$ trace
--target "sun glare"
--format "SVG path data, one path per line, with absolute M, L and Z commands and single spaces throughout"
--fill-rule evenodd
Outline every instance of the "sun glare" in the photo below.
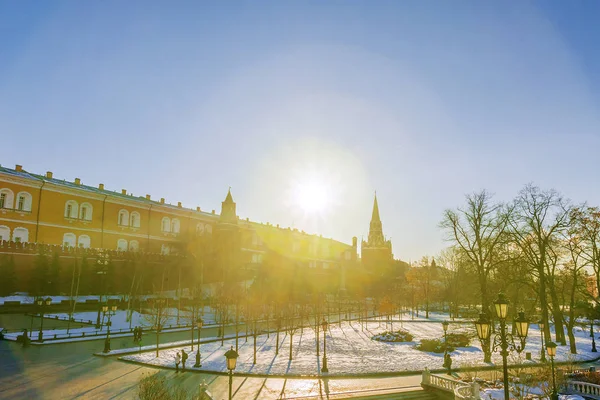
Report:
M 331 202 L 330 188 L 323 182 L 314 179 L 310 179 L 303 182 L 296 182 L 294 190 L 294 200 L 297 206 L 301 208 L 306 214 L 323 214 L 328 208 Z

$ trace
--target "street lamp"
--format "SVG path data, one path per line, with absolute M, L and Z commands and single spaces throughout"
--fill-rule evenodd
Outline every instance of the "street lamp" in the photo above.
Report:
M 590 336 L 592 339 L 592 345 L 591 352 L 597 352 L 596 343 L 595 344 L 594 325 L 594 316 L 593 314 L 595 310 L 594 310 L 593 306 L 590 306 L 590 311 L 589 315 L 590 321 Z
M 450 374 L 451 365 L 451 361 L 449 364 L 448 346 L 447 337 L 447 333 L 449 325 L 449 322 L 446 320 L 442 322 L 442 325 L 444 333 L 444 366 L 449 369 L 448 370 L 448 374 Z
M 328 325 L 328 323 L 324 318 L 321 323 L 323 332 L 324 339 L 323 350 L 323 354 L 322 367 L 321 372 L 326 373 L 328 373 L 327 361 L 326 348 L 326 333 Z
M 237 359 L 240 355 L 233 349 L 233 346 L 225 353 L 227 368 L 229 371 L 229 400 L 232 400 L 232 389 L 233 371 L 236 367 Z
M 194 366 L 194 367 L 198 368 L 201 367 L 201 362 L 200 343 L 200 339 L 201 329 L 203 325 L 203 321 L 200 317 L 200 319 L 198 319 L 196 323 L 198 330 L 198 341 L 197 345 L 196 362 Z
M 45 300 L 41 298 L 37 299 L 36 302 L 40 310 L 40 314 L 41 318 L 40 328 L 38 336 L 38 341 L 43 342 L 43 329 L 44 315 L 44 311 L 46 307 L 50 306 L 52 299 L 49 297 L 45 299 Z
M 514 336 L 506 331 L 506 320 L 508 313 L 508 302 L 504 294 L 500 293 L 494 304 L 497 316 L 500 321 L 500 333 L 494 336 L 492 352 L 499 350 L 502 357 L 503 365 L 504 391 L 505 400 L 509 400 L 508 376 L 507 357 L 510 351 L 522 352 L 525 346 L 525 341 L 528 333 L 529 323 L 523 312 L 519 312 L 518 317 L 515 321 L 517 336 L 519 343 L 515 343 Z M 479 320 L 475 322 L 478 337 L 479 337 L 483 348 L 491 336 L 491 324 L 488 319 L 484 314 L 480 314 Z
M 553 342 L 549 342 L 546 346 L 547 352 L 551 360 L 552 374 L 553 386 L 553 390 L 551 396 L 551 400 L 558 400 L 558 395 L 556 387 L 555 377 L 554 358 L 556 354 L 556 352 L 557 344 Z
M 106 290 L 106 281 L 107 267 L 109 263 L 108 253 L 100 252 L 99 251 L 97 260 L 98 270 L 96 274 L 101 276 L 100 290 L 101 292 L 99 296 L 99 302 L 103 301 L 102 300 L 102 292 Z M 96 327 L 98 330 L 101 326 L 100 317 L 100 313 L 103 307 L 101 305 L 98 310 L 97 316 Z
M 545 363 L 546 359 L 545 353 L 544 348 L 545 350 L 544 341 L 544 329 L 545 325 L 543 319 L 540 319 L 538 322 L 539 330 L 540 328 L 541 344 L 541 351 L 540 360 Z
M 111 319 L 112 315 L 116 314 L 117 307 L 118 306 L 113 304 L 109 307 L 107 303 L 102 306 L 102 310 L 107 316 L 108 314 L 107 330 L 107 334 L 104 345 L 104 350 L 102 352 L 107 353 L 111 351 L 110 346 L 110 335 Z

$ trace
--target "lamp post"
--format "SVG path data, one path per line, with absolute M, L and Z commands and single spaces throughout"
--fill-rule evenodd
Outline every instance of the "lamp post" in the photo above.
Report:
M 101 292 L 99 298 L 99 304 L 102 300 L 102 292 L 104 292 L 106 288 L 106 280 L 107 268 L 109 261 L 108 254 L 101 251 L 98 254 L 97 262 L 98 268 L 97 275 L 101 275 L 101 281 L 100 288 Z M 103 306 L 99 306 L 97 315 L 96 328 L 97 329 L 101 328 L 100 315 L 101 311 L 103 308 Z
M 540 361 L 545 362 L 546 362 L 546 355 L 544 343 L 544 322 L 541 318 L 538 322 L 539 330 L 540 328 L 541 344 L 541 350 Z
M 200 345 L 200 341 L 201 329 L 203 325 L 203 321 L 200 317 L 200 319 L 198 319 L 196 323 L 198 330 L 198 341 L 197 346 L 196 361 L 194 367 L 198 368 L 201 367 L 201 360 Z
M 555 342 L 549 342 L 546 346 L 547 352 L 551 360 L 552 375 L 553 389 L 551 396 L 551 400 L 558 400 L 558 395 L 556 387 L 555 375 L 554 358 L 556 354 L 556 350 L 557 346 Z
M 596 343 L 595 344 L 594 326 L 594 319 L 593 314 L 592 316 L 590 312 L 590 335 L 592 339 L 592 345 L 591 352 L 597 352 Z M 593 313 L 593 308 L 592 311 Z
M 447 331 L 449 326 L 449 322 L 445 320 L 442 323 L 444 334 L 445 350 L 446 348 L 445 353 L 447 353 Z
M 107 330 L 107 334 L 104 345 L 104 350 L 102 352 L 107 353 L 111 351 L 110 346 L 110 335 L 111 319 L 112 315 L 116 314 L 117 307 L 118 306 L 113 304 L 113 305 L 109 307 L 108 304 L 106 304 L 102 306 L 102 311 L 106 314 L 108 315 Z
M 327 361 L 326 348 L 326 333 L 328 325 L 327 321 L 324 318 L 321 323 L 322 327 L 324 340 L 323 349 L 323 354 L 322 367 L 321 372 L 324 373 L 328 373 Z
M 49 297 L 45 299 L 45 300 L 41 298 L 37 299 L 37 301 L 36 302 L 40 310 L 40 315 L 41 319 L 40 328 L 38 336 L 38 341 L 43 342 L 43 332 L 44 312 L 46 307 L 50 306 L 52 299 Z
M 508 312 L 508 301 L 501 292 L 494 304 L 497 316 L 500 321 L 500 333 L 494 336 L 492 352 L 497 351 L 499 348 L 503 363 L 504 393 L 505 400 L 509 400 L 508 374 L 507 357 L 510 351 L 522 352 L 525 346 L 525 342 L 529 327 L 529 323 L 523 312 L 519 312 L 518 317 L 515 321 L 517 336 L 520 342 L 516 344 L 513 335 L 507 332 L 506 327 L 506 320 Z M 480 314 L 479 320 L 475 322 L 476 330 L 483 347 L 491 337 L 491 323 L 485 314 Z
M 233 371 L 236 367 L 237 359 L 240 355 L 233 349 L 233 345 L 225 354 L 227 366 L 227 368 L 229 371 L 229 400 L 232 400 L 232 387 L 233 375 Z
M 444 365 L 448 370 L 448 374 L 450 374 L 451 370 L 451 363 L 449 366 L 448 359 L 448 350 L 447 333 L 449 325 L 449 322 L 446 320 L 442 322 L 442 325 L 444 333 Z

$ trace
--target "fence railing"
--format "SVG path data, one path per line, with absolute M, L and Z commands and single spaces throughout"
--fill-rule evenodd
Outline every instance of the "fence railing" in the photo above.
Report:
M 567 393 L 572 394 L 580 394 L 586 397 L 600 399 L 600 385 L 585 382 L 575 381 L 569 381 L 564 385 Z
M 431 374 L 429 370 L 425 369 L 422 374 L 422 386 L 444 391 L 453 394 L 455 399 L 466 400 L 479 400 L 480 398 L 479 386 L 477 382 L 467 383 L 450 378 Z

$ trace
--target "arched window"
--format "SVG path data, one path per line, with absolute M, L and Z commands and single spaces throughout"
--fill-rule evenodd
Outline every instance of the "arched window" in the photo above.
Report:
M 162 220 L 161 224 L 161 228 L 162 232 L 170 232 L 171 230 L 171 226 L 170 219 L 167 217 L 163 217 Z
M 10 241 L 10 228 L 7 226 L 0 226 L 0 243 L 3 241 Z
M 135 228 L 139 228 L 140 226 L 140 222 L 141 218 L 139 213 L 136 211 L 135 211 L 131 213 L 130 218 L 130 226 L 134 227 Z
M 80 235 L 78 238 L 78 247 L 83 248 L 90 248 L 91 242 L 91 240 L 89 236 L 87 235 Z
M 76 201 L 72 200 L 68 200 L 65 205 L 65 212 L 64 216 L 67 218 L 71 218 L 76 219 L 78 215 L 78 204 Z
M 135 252 L 139 250 L 139 242 L 136 240 L 131 240 L 129 243 L 129 250 Z
M 204 234 L 204 224 L 200 223 L 198 223 L 196 227 L 196 233 L 199 237 L 200 236 Z
M 19 192 L 17 195 L 17 201 L 16 206 L 15 208 L 20 211 L 31 211 L 32 205 L 32 197 L 30 193 L 26 192 Z
M 174 218 L 171 223 L 171 229 L 173 233 L 179 233 L 180 231 L 180 223 L 178 219 Z
M 206 224 L 205 227 L 205 232 L 208 234 L 212 234 L 212 225 L 208 224 Z
M 76 243 L 76 235 L 72 233 L 65 233 L 63 236 L 63 246 L 68 247 L 75 247 Z
M 168 245 L 164 244 L 162 244 L 161 249 L 161 254 L 168 255 L 170 252 L 170 247 Z
M 128 226 L 129 224 L 129 213 L 127 210 L 123 210 L 123 209 L 119 211 L 118 218 L 118 225 L 121 226 Z
M 28 234 L 28 229 L 22 227 L 18 227 L 13 230 L 13 241 L 23 243 L 28 242 L 28 238 L 29 232 Z
M 128 243 L 127 240 L 123 239 L 119 239 L 117 243 L 117 250 L 120 251 L 127 251 L 128 247 Z
M 13 207 L 14 194 L 11 190 L 7 188 L 2 188 L 4 189 L 0 189 L 0 208 L 5 208 L 12 209 Z
M 80 217 L 78 217 L 82 220 L 91 221 L 92 219 L 93 208 L 91 204 L 86 202 L 87 203 L 82 203 L 80 207 Z

